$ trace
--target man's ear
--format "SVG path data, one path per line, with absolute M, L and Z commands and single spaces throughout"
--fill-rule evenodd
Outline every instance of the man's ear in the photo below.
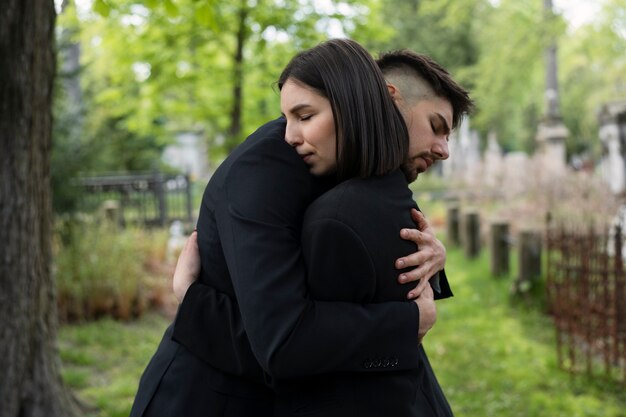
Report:
M 391 83 L 387 83 L 387 88 L 391 96 L 393 101 L 397 104 L 398 104 L 398 102 L 402 100 L 401 94 L 400 93 L 398 89 L 395 85 Z

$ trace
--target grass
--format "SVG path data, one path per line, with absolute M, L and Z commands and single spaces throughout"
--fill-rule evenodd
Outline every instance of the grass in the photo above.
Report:
M 467 260 L 458 249 L 449 250 L 446 270 L 455 294 L 453 299 L 438 302 L 438 323 L 427 336 L 425 346 L 442 386 L 448 397 L 456 416 L 557 417 L 626 417 L 626 394 L 622 385 L 599 379 L 591 380 L 581 375 L 573 376 L 559 369 L 556 357 L 555 333 L 550 319 L 535 305 L 512 301 L 508 293 L 513 277 L 496 279 L 490 276 L 487 250 L 477 260 Z
M 119 322 L 108 319 L 83 324 L 62 326 L 60 333 L 60 352 L 63 365 L 63 379 L 78 395 L 82 402 L 88 405 L 85 417 L 128 417 L 137 388 L 139 379 L 149 359 L 155 351 L 169 320 L 155 312 L 143 316 L 141 320 L 133 322 Z
M 455 294 L 455 298 L 438 302 L 438 323 L 426 337 L 424 343 L 436 373 L 457 417 L 626 417 L 626 394 L 624 386 L 601 379 L 592 380 L 580 375 L 573 376 L 557 368 L 555 336 L 551 320 L 534 305 L 510 301 L 509 289 L 513 276 L 496 279 L 490 276 L 487 250 L 476 260 L 467 260 L 459 249 L 449 249 L 446 270 Z M 63 326 L 60 336 L 61 355 L 64 365 L 64 379 L 92 409 L 87 417 L 116 417 L 128 415 L 140 376 L 154 351 L 169 321 L 158 314 L 148 314 L 137 322 L 123 323 L 107 320 L 87 324 Z M 516 271 L 514 256 L 511 270 Z

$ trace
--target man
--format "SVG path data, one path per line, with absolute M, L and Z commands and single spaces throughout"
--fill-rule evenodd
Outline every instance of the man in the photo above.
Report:
M 269 173 L 261 160 L 245 158 L 249 148 L 271 136 L 282 140 L 285 126 L 272 122 L 253 134 L 232 159 L 245 161 L 240 187 L 247 187 L 250 201 L 235 202 L 238 225 L 233 239 L 241 239 L 236 254 L 242 252 L 257 269 L 241 261 L 253 293 L 241 294 L 233 301 L 230 288 L 214 289 L 200 283 L 189 284 L 191 275 L 196 274 L 197 262 L 187 256 L 192 250 L 185 250 L 175 277 L 177 297 L 183 297 L 172 336 L 179 345 L 171 347 L 171 355 L 156 355 L 141 381 L 153 379 L 138 395 L 134 409 L 138 416 L 151 400 L 154 391 L 168 389 L 166 372 L 184 372 L 184 367 L 168 370 L 172 357 L 182 353 L 190 358 L 185 366 L 206 366 L 207 381 L 201 381 L 215 390 L 238 396 L 240 402 L 248 404 L 248 411 L 257 408 L 256 415 L 262 415 L 271 400 L 271 392 L 262 387 L 268 374 L 278 378 L 334 371 L 361 372 L 377 371 L 363 361 L 373 353 L 383 358 L 393 356 L 395 370 L 418 367 L 416 351 L 418 341 L 434 323 L 436 316 L 433 299 L 422 295 L 430 277 L 442 268 L 445 251 L 419 213 L 415 215 L 423 231 L 402 230 L 402 237 L 415 241 L 422 249 L 415 254 L 398 260 L 397 268 L 421 265 L 412 271 L 400 274 L 399 282 L 422 281 L 408 296 L 415 299 L 416 310 L 410 303 L 385 303 L 363 306 L 346 303 L 319 303 L 307 299 L 304 270 L 298 258 L 299 234 L 292 231 L 300 227 L 299 217 L 317 192 L 306 193 L 308 179 Z M 410 152 L 405 168 L 406 177 L 411 181 L 431 166 L 434 161 L 448 158 L 447 136 L 471 105 L 467 92 L 455 83 L 444 69 L 425 57 L 406 51 L 385 54 L 379 61 L 389 84 L 389 90 L 405 117 L 411 141 Z M 451 296 L 443 271 L 440 275 L 439 297 Z M 158 400 L 150 402 L 148 416 L 153 410 L 160 411 L 171 404 Z M 248 323 L 243 323 L 239 308 L 253 308 L 259 317 L 247 314 Z M 201 242 L 209 242 L 215 230 L 209 231 L 199 225 Z M 283 151 L 282 145 L 273 146 L 265 157 L 270 158 Z M 245 175 L 246 164 L 255 168 Z M 308 355 L 299 361 L 297 356 L 305 353 L 304 347 Z M 285 160 L 283 172 L 292 163 Z M 231 415 L 247 415 L 242 410 Z M 247 223 L 256 225 L 254 229 L 246 227 Z M 266 333 L 271 336 L 265 338 L 257 336 Z M 269 213 L 264 206 L 273 205 Z M 191 265 L 186 274 L 184 265 Z

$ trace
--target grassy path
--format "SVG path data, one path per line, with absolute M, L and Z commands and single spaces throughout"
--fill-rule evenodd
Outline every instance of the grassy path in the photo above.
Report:
M 457 417 L 626 417 L 626 387 L 604 381 L 589 381 L 580 376 L 572 377 L 557 368 L 553 326 L 549 319 L 536 310 L 519 304 L 512 306 L 508 294 L 510 279 L 495 280 L 489 276 L 487 254 L 474 261 L 467 261 L 458 250 L 449 250 L 447 272 L 455 293 L 455 298 L 439 302 L 437 326 L 427 335 L 424 343 L 432 363 Z M 122 323 L 105 320 L 93 323 L 63 327 L 60 336 L 61 355 L 64 365 L 64 378 L 75 390 L 83 401 L 93 407 L 88 417 L 127 417 L 140 375 L 154 351 L 169 320 L 157 314 L 149 314 L 138 322 Z
M 497 280 L 489 276 L 487 253 L 483 251 L 482 257 L 473 261 L 466 260 L 459 250 L 449 250 L 446 270 L 455 294 L 455 298 L 439 302 L 437 326 L 428 334 L 424 345 L 457 417 L 482 417 L 491 416 L 506 417 L 626 417 L 626 387 L 602 380 L 590 381 L 582 376 L 573 377 L 559 369 L 557 365 L 554 330 L 550 319 L 534 308 L 510 301 L 508 291 L 512 278 Z

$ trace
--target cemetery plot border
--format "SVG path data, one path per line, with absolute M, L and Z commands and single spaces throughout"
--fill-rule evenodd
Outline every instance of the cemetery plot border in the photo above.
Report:
M 84 190 L 84 197 L 81 203 L 81 210 L 87 212 L 103 210 L 105 215 L 120 224 L 136 223 L 146 226 L 163 226 L 175 220 L 193 222 L 192 209 L 191 182 L 188 175 L 167 175 L 156 171 L 152 173 L 139 173 L 124 175 L 112 175 L 93 177 L 84 177 L 75 180 L 74 184 Z
M 626 280 L 622 250 L 622 232 L 619 226 L 611 230 L 599 231 L 591 227 L 587 229 L 548 224 L 546 236 L 547 256 L 547 279 L 546 286 L 548 307 L 556 325 L 558 362 L 562 368 L 572 373 L 585 373 L 590 376 L 604 376 L 626 384 Z

